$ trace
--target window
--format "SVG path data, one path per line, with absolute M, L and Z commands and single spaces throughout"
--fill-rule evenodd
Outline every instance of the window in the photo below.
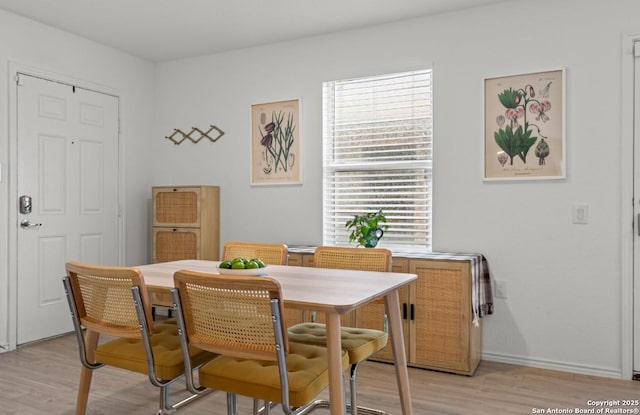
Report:
M 323 243 L 333 245 L 351 245 L 345 223 L 355 215 L 381 209 L 387 218 L 387 230 L 379 246 L 395 250 L 431 250 L 432 125 L 431 70 L 423 70 L 348 80 L 325 82 L 323 86 L 324 101 L 323 106 L 323 146 L 323 200 L 324 206 Z

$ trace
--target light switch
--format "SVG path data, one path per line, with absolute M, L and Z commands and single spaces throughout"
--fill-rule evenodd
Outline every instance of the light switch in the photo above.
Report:
M 588 204 L 573 204 L 573 224 L 588 224 Z

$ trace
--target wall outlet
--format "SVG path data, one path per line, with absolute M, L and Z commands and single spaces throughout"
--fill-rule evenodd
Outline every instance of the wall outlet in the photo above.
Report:
M 503 281 L 495 281 L 495 297 L 498 298 L 507 298 L 507 282 Z

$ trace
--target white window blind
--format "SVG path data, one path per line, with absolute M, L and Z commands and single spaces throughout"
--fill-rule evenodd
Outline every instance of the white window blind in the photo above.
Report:
M 324 205 L 323 244 L 350 245 L 345 222 L 355 215 L 382 209 L 387 218 L 387 231 L 378 246 L 396 250 L 413 249 L 431 250 L 432 126 L 431 70 L 422 70 L 349 80 L 325 82 L 323 86 L 324 99 L 323 116 L 324 127 L 323 134 L 323 199 Z

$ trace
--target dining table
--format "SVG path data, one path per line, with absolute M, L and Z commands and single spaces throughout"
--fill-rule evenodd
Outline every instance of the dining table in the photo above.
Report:
M 317 268 L 312 267 L 268 265 L 262 272 L 277 281 L 281 287 L 282 298 L 287 307 L 325 313 L 326 317 L 328 359 L 329 367 L 329 398 L 331 415 L 345 415 L 344 396 L 341 360 L 341 316 L 376 299 L 384 298 L 390 332 L 399 398 L 403 415 L 413 415 L 411 397 L 398 290 L 418 278 L 415 274 L 403 273 Z M 186 270 L 214 274 L 219 274 L 218 266 L 220 262 L 207 260 L 180 260 L 138 266 L 148 290 L 157 293 L 166 293 L 174 286 L 173 275 L 177 270 Z

